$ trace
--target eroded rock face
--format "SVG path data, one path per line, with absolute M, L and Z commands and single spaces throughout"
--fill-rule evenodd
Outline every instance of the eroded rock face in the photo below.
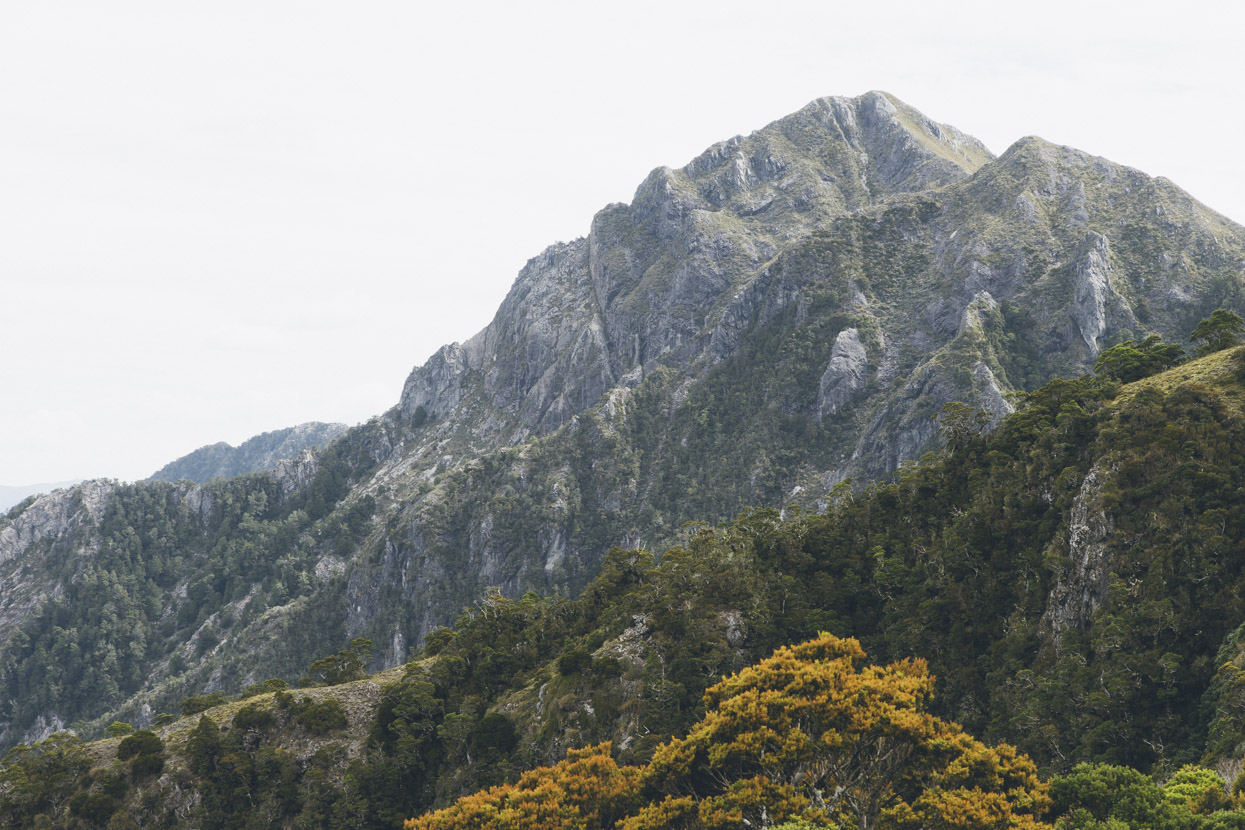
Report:
M 40 496 L 15 518 L 0 527 L 0 644 L 4 643 L 27 617 L 36 612 L 47 602 L 63 594 L 63 587 L 44 565 L 43 558 L 53 551 L 72 551 L 71 555 L 92 557 L 97 549 L 93 531 L 98 526 L 115 483 L 104 480 L 95 480 Z
M 447 416 L 463 397 L 463 385 L 469 366 L 462 344 L 455 343 L 442 347 L 424 364 L 411 374 L 404 387 L 399 405 L 402 415 L 408 418 L 413 417 L 417 410 L 422 409 L 427 415 L 438 418 Z
M 1088 473 L 1072 506 L 1067 540 L 1068 556 L 1067 564 L 1051 591 L 1041 625 L 1058 653 L 1063 632 L 1069 629 L 1084 627 L 1105 598 L 1109 586 L 1110 566 L 1107 544 L 1113 531 L 1113 524 L 1101 506 L 1102 481 L 1108 470 L 1100 461 Z
M 56 490 L 40 497 L 0 530 L 0 566 L 20 555 L 34 542 L 60 538 L 79 526 L 98 522 L 109 494 L 113 491 L 113 483 L 103 480 L 87 481 L 70 489 Z
M 1112 270 L 1108 240 L 1095 232 L 1086 236 L 1077 260 L 1072 311 L 1073 319 L 1092 359 L 1100 352 L 1099 341 L 1107 330 L 1106 310 L 1108 301 L 1116 296 L 1111 281 Z
M 247 440 L 235 448 L 224 442 L 201 448 L 165 466 L 150 477 L 154 480 L 173 482 L 187 480 L 203 483 L 215 478 L 272 470 L 282 461 L 294 458 L 305 449 L 314 449 L 326 445 L 347 431 L 346 425 L 309 422 L 296 426 L 264 433 Z
M 983 408 L 991 413 L 995 421 L 1013 412 L 1015 407 L 1006 399 L 1002 388 L 990 367 L 982 362 L 977 362 L 973 369 L 974 387 L 977 392 Z
M 825 98 L 751 135 L 715 144 L 682 169 L 658 168 L 641 183 L 631 204 L 609 205 L 594 218 L 587 239 L 552 247 L 527 264 L 490 327 L 460 346 L 448 347 L 412 374 L 403 395 L 402 412 L 421 406 L 441 419 L 425 450 L 407 448 L 402 465 L 425 467 L 427 482 L 502 441 L 518 441 L 568 427 L 596 406 L 614 414 L 624 393 L 671 369 L 682 379 L 669 387 L 668 412 L 678 411 L 715 367 L 739 357 L 761 332 L 818 325 L 830 311 L 825 299 L 833 291 L 836 322 L 823 366 L 796 415 L 841 431 L 813 481 L 792 489 L 815 504 L 820 492 L 845 479 L 872 481 L 937 446 L 936 412 L 948 401 L 962 401 L 1000 418 L 1012 411 L 1011 393 L 1089 370 L 1105 339 L 1124 329 L 1144 333 L 1125 297 L 1154 297 L 1151 308 L 1165 308 L 1174 286 L 1198 270 L 1171 268 L 1161 289 L 1128 243 L 1114 238 L 1123 225 L 1176 236 L 1204 268 L 1221 268 L 1240 253 L 1241 228 L 1212 226 L 1193 202 L 1182 202 L 1145 175 L 1090 155 L 1028 136 L 995 160 L 981 144 L 879 92 L 855 98 Z M 582 548 L 556 510 L 519 555 L 503 540 L 478 532 L 440 542 L 462 552 L 461 564 L 517 586 L 515 569 L 498 569 L 518 555 L 546 579 L 601 552 Z M 1149 193 L 1187 209 L 1176 232 L 1171 213 L 1135 210 L 1138 193 Z M 401 570 L 408 585 L 433 565 L 422 555 L 405 557 Z M 592 509 L 640 509 L 620 490 Z M 1176 318 L 1156 314 L 1147 325 L 1175 340 Z M 468 447 L 449 462 L 429 460 L 446 443 Z M 432 519 L 443 507 L 430 502 L 413 513 Z
M 279 483 L 283 497 L 287 496 L 306 487 L 311 481 L 319 467 L 318 455 L 312 449 L 304 449 L 296 457 L 279 461 L 274 469 L 269 473 L 270 477 Z
M 862 391 L 867 384 L 869 367 L 866 350 L 860 338 L 858 328 L 849 328 L 842 331 L 836 336 L 829 363 L 820 380 L 817 402 L 819 420 L 835 414 Z
M 65 731 L 66 725 L 62 718 L 52 715 L 39 718 L 36 723 L 29 728 L 22 737 L 22 743 L 31 744 L 45 740 L 55 733 Z

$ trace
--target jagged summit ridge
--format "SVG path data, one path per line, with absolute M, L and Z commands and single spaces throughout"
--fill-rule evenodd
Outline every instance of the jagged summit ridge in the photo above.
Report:
M 1162 180 L 1077 150 L 1026 136 L 996 159 L 979 140 L 927 117 L 885 92 L 871 92 L 854 98 L 826 97 L 749 135 L 717 143 L 681 169 L 657 168 L 639 185 L 631 205 L 610 205 L 596 215 L 587 238 L 553 247 L 527 264 L 491 325 L 463 346 L 452 345 L 410 375 L 400 408 L 408 416 L 418 406 L 443 418 L 475 389 L 474 405 L 486 408 L 494 433 L 514 440 L 555 430 L 614 387 L 630 385 L 661 364 L 698 374 L 735 353 L 744 331 L 805 305 L 807 275 L 793 276 L 782 263 L 803 241 L 841 226 L 845 217 L 868 214 L 875 223 L 897 222 L 899 246 L 927 250 L 925 276 L 907 275 L 915 291 L 886 297 L 852 282 L 851 312 L 867 326 L 853 365 L 872 365 L 876 384 L 893 375 L 903 355 L 920 380 L 907 394 L 948 398 L 962 389 L 993 413 L 1005 412 L 1007 392 L 1029 385 L 1009 372 L 993 346 L 971 362 L 973 380 L 939 381 L 959 347 L 978 349 L 1002 316 L 998 304 L 1040 298 L 1034 322 L 1043 332 L 1038 354 L 1056 356 L 1051 374 L 1083 371 L 1110 338 L 1151 328 L 1175 338 L 1200 307 L 1182 285 L 1202 264 L 1225 265 L 1215 233 L 1240 231 Z M 1143 285 L 1129 285 L 1144 266 L 1141 258 L 1111 243 L 1122 229 L 1134 238 L 1156 221 L 1175 231 L 1174 215 L 1198 240 L 1199 263 L 1161 254 L 1174 271 L 1155 300 L 1179 313 L 1155 316 Z M 903 416 L 881 463 L 866 463 L 870 475 L 881 474 L 926 445 L 933 435 L 923 413 Z M 878 458 L 873 442 L 896 410 L 880 409 L 851 455 L 856 460 Z M 983 293 L 997 309 L 967 334 L 962 320 Z M 1158 202 L 1153 216 L 1137 215 L 1138 193 Z M 901 318 L 914 329 L 896 336 L 882 318 Z M 858 233 L 839 239 L 843 248 L 858 244 Z M 1144 298 L 1143 322 L 1129 303 Z M 827 411 L 823 389 L 816 409 Z
M 705 358 L 720 360 L 740 312 L 727 299 L 728 292 L 747 299 L 749 284 L 765 279 L 764 266 L 794 240 L 805 237 L 835 217 L 904 194 L 959 182 L 993 157 L 981 142 L 949 126 L 936 123 L 886 93 L 870 92 L 856 98 L 824 97 L 752 134 L 718 143 L 681 169 L 657 168 L 639 185 L 631 205 L 611 204 L 596 215 L 587 238 L 553 246 L 527 263 L 490 325 L 465 343 L 446 346 L 407 378 L 399 408 L 408 417 L 418 408 L 442 418 L 466 397 L 473 375 L 480 381 L 481 400 L 515 436 L 552 431 L 589 406 L 629 373 L 650 371 L 659 361 L 687 367 Z M 774 297 L 765 315 L 769 317 L 787 307 L 783 297 Z

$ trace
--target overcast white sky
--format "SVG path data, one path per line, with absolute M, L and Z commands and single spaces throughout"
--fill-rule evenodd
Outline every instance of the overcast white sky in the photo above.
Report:
M 885 89 L 939 121 L 957 125 L 999 153 L 1020 136 L 1035 134 L 1170 178 L 1213 208 L 1245 223 L 1244 14 L 1235 2 L 801 2 L 453 3 L 214 0 L 210 3 L 0 0 L 0 483 L 17 484 L 101 476 L 135 480 L 199 446 L 313 420 L 359 422 L 396 404 L 405 375 L 444 342 L 465 339 L 487 323 L 521 265 L 550 243 L 584 235 L 594 212 L 611 201 L 627 201 L 651 167 L 682 165 L 713 142 L 752 131 L 820 96 Z

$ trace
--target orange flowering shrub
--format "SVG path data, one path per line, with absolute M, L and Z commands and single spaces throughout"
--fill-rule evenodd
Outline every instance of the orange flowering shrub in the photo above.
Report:
M 928 712 L 934 681 L 923 660 L 903 660 L 887 666 L 859 666 L 866 656 L 857 641 L 824 635 L 812 641 L 778 650 L 773 656 L 718 683 L 705 692 L 706 716 L 684 737 L 660 746 L 647 768 L 617 767 L 605 745 L 574 751 L 561 764 L 525 773 L 515 785 L 499 787 L 460 800 L 449 808 L 406 822 L 407 830 L 442 830 L 542 828 L 644 830 L 729 830 L 799 819 L 867 830 L 997 830 L 1035 828 L 1051 801 L 1032 761 L 1009 746 L 990 747 Z
M 406 830 L 580 830 L 610 826 L 639 806 L 639 768 L 619 767 L 609 754 L 609 744 L 600 745 L 569 751 L 567 759 L 552 767 L 540 768 L 523 773 L 517 784 L 500 786 L 462 798 L 449 807 L 405 822 Z

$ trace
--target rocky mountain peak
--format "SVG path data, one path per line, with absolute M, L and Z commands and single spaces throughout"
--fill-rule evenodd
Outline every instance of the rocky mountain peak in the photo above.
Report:
M 995 157 L 983 143 L 952 126 L 936 122 L 888 93 L 872 91 L 853 99 L 829 98 L 813 102 L 810 107 L 828 107 L 840 122 L 854 112 L 860 131 L 858 142 L 869 155 L 874 177 L 885 185 L 885 193 L 913 192 L 939 186 L 964 178 Z
M 631 205 L 609 205 L 594 217 L 588 238 L 553 246 L 526 264 L 490 326 L 463 345 L 448 346 L 410 374 L 398 410 L 407 418 L 418 410 L 443 419 L 470 397 L 495 412 L 489 419 L 494 434 L 519 435 L 550 432 L 596 401 L 622 377 L 663 364 L 685 367 L 718 362 L 731 352 L 740 325 L 751 322 L 760 302 L 762 319 L 773 318 L 795 298 L 793 293 L 770 295 L 766 267 L 786 244 L 807 236 L 837 217 L 901 195 L 962 181 L 994 157 L 981 142 L 948 125 L 937 123 L 887 93 L 872 92 L 853 98 L 825 97 L 751 134 L 717 143 L 682 168 L 657 167 L 638 187 Z

